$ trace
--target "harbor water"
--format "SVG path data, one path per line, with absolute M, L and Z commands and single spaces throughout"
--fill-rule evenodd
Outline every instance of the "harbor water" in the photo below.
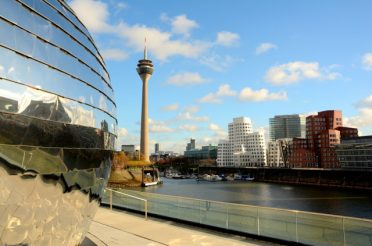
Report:
M 131 188 L 133 189 L 162 194 L 177 196 L 196 198 L 200 199 L 261 206 L 296 210 L 322 213 L 363 218 L 372 219 L 372 192 L 369 190 L 355 190 L 327 187 L 306 186 L 242 181 L 215 182 L 197 181 L 194 179 L 170 179 L 164 178 L 161 185 L 143 188 Z

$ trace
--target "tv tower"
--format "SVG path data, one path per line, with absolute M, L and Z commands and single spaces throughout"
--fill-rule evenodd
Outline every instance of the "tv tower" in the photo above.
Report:
M 152 74 L 153 74 L 154 68 L 151 60 L 147 59 L 147 51 L 146 40 L 145 38 L 144 58 L 138 61 L 137 67 L 137 71 L 142 81 L 142 102 L 141 125 L 141 130 L 140 153 L 140 160 L 149 161 L 149 148 L 148 131 L 149 133 L 148 126 L 148 82 Z

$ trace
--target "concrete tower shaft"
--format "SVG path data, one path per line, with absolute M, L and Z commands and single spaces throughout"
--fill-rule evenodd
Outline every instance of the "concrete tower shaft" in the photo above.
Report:
M 140 153 L 140 159 L 144 161 L 149 161 L 149 140 L 148 133 L 149 135 L 148 122 L 148 82 L 152 75 L 154 70 L 153 66 L 152 61 L 147 59 L 147 49 L 145 45 L 144 54 L 144 58 L 140 60 L 137 65 L 137 71 L 142 81 L 142 102 L 141 125 L 141 130 Z

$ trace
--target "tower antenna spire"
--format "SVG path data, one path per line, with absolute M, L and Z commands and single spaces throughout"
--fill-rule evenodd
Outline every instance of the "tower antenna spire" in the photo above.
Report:
M 147 60 L 147 41 L 145 36 L 144 47 L 144 60 Z

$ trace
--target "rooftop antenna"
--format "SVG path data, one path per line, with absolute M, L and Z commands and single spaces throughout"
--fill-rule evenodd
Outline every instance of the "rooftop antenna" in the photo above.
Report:
M 145 36 L 144 47 L 144 60 L 147 60 L 147 41 Z

